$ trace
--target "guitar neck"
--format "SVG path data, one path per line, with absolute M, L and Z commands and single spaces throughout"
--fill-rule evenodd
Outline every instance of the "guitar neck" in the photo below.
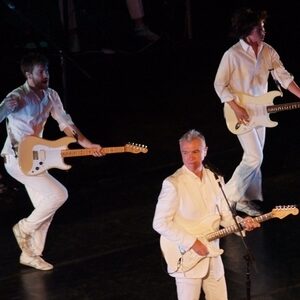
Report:
M 62 157 L 71 157 L 86 156 L 93 155 L 93 154 L 96 150 L 96 148 L 83 148 L 81 149 L 70 149 L 62 150 L 61 153 Z M 123 146 L 119 146 L 117 147 L 102 147 L 102 152 L 106 154 L 120 153 L 124 153 L 125 151 L 125 147 Z
M 215 232 L 209 233 L 211 234 L 206 235 L 206 239 L 209 241 L 211 241 L 224 237 L 228 235 L 239 231 L 239 229 L 237 225 L 235 224 L 233 225 L 232 225 L 222 229 Z M 272 218 L 273 218 L 273 216 L 272 212 L 253 218 L 260 223 L 268 220 Z
M 294 102 L 290 103 L 286 103 L 280 104 L 275 105 L 267 106 L 267 112 L 270 113 L 274 113 L 282 111 L 298 109 L 300 108 L 300 102 Z

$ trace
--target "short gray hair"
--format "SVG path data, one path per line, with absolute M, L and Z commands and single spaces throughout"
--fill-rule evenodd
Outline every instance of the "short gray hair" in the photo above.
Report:
M 179 139 L 179 143 L 180 143 L 184 141 L 188 141 L 188 142 L 193 140 L 196 139 L 200 139 L 204 141 L 206 143 L 204 135 L 200 132 L 194 129 L 192 129 L 183 134 L 181 138 Z

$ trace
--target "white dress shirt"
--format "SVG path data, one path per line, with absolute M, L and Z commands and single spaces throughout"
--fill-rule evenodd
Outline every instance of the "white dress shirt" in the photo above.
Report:
M 251 46 L 241 39 L 241 40 L 227 50 L 222 57 L 215 79 L 214 84 L 215 90 L 219 97 L 223 103 L 235 99 L 235 93 L 242 93 L 254 96 L 260 96 L 268 92 L 268 80 L 270 73 L 273 75 L 276 80 L 280 83 L 282 87 L 286 89 L 293 80 L 294 78 L 284 67 L 277 52 L 269 44 L 262 42 L 259 48 L 257 56 L 255 54 Z
M 7 95 L 7 97 L 13 96 L 18 99 L 18 106 L 16 110 L 7 115 L 7 127 L 8 135 L 1 153 L 1 155 L 14 154 L 12 147 L 13 146 L 21 141 L 23 137 L 32 135 L 42 137 L 45 124 L 50 114 L 58 122 L 60 130 L 62 131 L 67 127 L 73 124 L 71 117 L 66 113 L 64 109 L 58 93 L 54 90 L 50 88 L 44 91 L 44 96 L 41 100 L 38 95 L 31 89 L 26 81 L 23 85 L 17 88 Z

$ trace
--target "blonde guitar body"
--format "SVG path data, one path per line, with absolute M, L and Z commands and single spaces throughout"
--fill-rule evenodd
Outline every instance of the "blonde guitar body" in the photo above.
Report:
M 51 168 L 56 168 L 64 170 L 68 170 L 72 167 L 64 162 L 64 157 L 73 157 L 93 155 L 96 150 L 92 148 L 70 149 L 67 146 L 71 143 L 75 143 L 76 139 L 72 137 L 63 137 L 53 141 L 33 136 L 28 136 L 20 142 L 18 149 L 18 159 L 19 165 L 23 173 L 26 175 L 34 176 L 42 173 Z M 145 145 L 126 144 L 125 146 L 111 147 L 103 147 L 102 152 L 106 154 L 121 153 L 129 152 L 130 153 L 148 153 L 148 149 Z
M 231 107 L 226 102 L 224 105 L 224 115 L 227 127 L 231 133 L 235 134 L 241 134 L 246 133 L 250 131 L 254 128 L 262 126 L 271 128 L 277 126 L 279 122 L 272 121 L 269 116 L 270 113 L 273 113 L 287 110 L 300 109 L 300 102 L 296 102 L 273 105 L 273 99 L 281 95 L 280 91 L 271 91 L 262 96 L 258 96 L 254 97 L 249 95 L 243 94 L 236 94 L 238 97 L 238 104 L 246 109 L 248 113 L 251 121 L 247 124 L 240 123 Z

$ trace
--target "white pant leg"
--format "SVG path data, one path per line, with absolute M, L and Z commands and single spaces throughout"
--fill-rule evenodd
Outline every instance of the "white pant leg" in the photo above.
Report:
M 32 229 L 32 226 L 37 224 L 38 220 L 41 215 L 41 206 L 43 206 L 43 197 L 40 196 L 40 192 L 33 189 L 28 186 L 25 186 L 32 203 L 35 202 L 37 203 L 32 205 L 34 205 L 35 209 L 28 217 L 21 220 L 20 223 L 22 229 L 25 228 L 25 232 L 31 232 L 32 240 L 32 246 L 36 255 L 41 255 L 44 249 L 47 235 L 49 227 L 52 221 L 54 214 L 57 209 L 53 212 L 50 217 L 46 218 L 37 229 Z
M 24 185 L 27 191 L 34 208 L 30 215 L 26 218 L 21 220 L 20 223 L 22 230 L 27 233 L 32 235 L 36 254 L 41 255 L 44 248 L 47 232 L 56 211 L 66 200 L 68 196 L 68 193 L 65 187 L 51 175 L 47 171 L 37 176 L 27 176 L 23 174 L 19 167 L 17 159 L 10 155 L 8 163 L 4 164 L 6 169 L 9 174 Z
M 132 20 L 133 19 L 140 19 L 144 17 L 144 12 L 142 0 L 126 0 L 129 14 Z
M 177 291 L 177 296 L 178 300 L 199 300 L 201 292 L 202 279 L 200 278 L 187 278 L 183 277 L 185 278 L 175 278 L 176 285 Z
M 265 140 L 265 127 L 260 127 L 254 129 L 247 133 L 238 136 L 239 141 L 244 151 L 242 159 L 240 163 L 235 170 L 231 178 L 225 185 L 224 190 L 229 201 L 254 200 L 252 199 L 262 200 L 262 183 L 261 166 L 263 159 L 263 151 Z
M 189 278 L 185 277 L 181 278 L 175 278 L 176 282 L 178 300 L 199 300 L 201 293 L 201 288 L 204 291 L 206 300 L 228 300 L 227 289 L 224 273 L 219 277 L 219 272 L 215 273 L 216 267 L 214 264 L 214 261 L 210 260 L 210 264 L 208 272 L 206 276 L 202 278 Z
M 32 236 L 31 245 L 34 250 L 34 254 L 37 255 L 42 255 L 43 251 L 45 246 L 46 240 L 47 235 L 50 224 L 51 224 L 52 218 L 42 224 L 39 228 L 34 231 L 31 236 Z M 20 222 L 22 229 L 25 225 L 26 228 L 26 225 L 27 219 L 22 219 Z
M 227 288 L 225 278 L 223 275 L 220 279 L 216 280 L 213 275 L 209 272 L 207 277 L 203 278 L 202 281 L 202 287 L 205 294 L 205 299 L 208 300 L 226 300 L 228 299 L 227 292 Z

